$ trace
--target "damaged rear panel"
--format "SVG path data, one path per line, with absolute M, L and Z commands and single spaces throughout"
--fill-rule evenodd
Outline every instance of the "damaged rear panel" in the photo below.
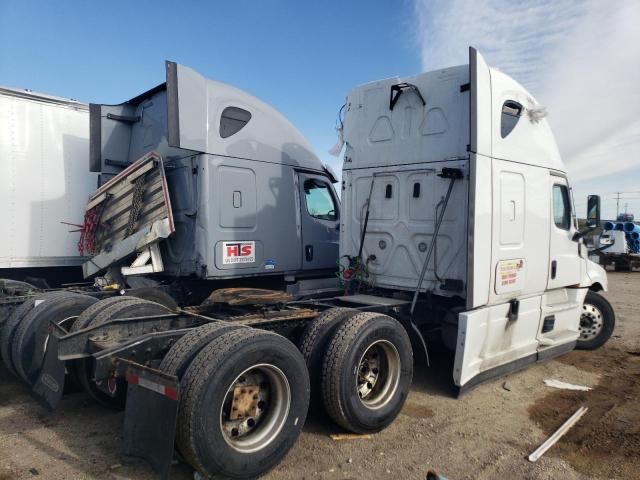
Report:
M 391 78 L 360 86 L 350 92 L 347 99 L 343 134 L 347 146 L 343 170 L 343 211 L 341 243 L 341 255 L 357 256 L 368 202 L 370 206 L 362 257 L 367 264 L 371 282 L 379 287 L 412 291 L 416 288 L 427 253 L 433 240 L 437 217 L 442 211 L 450 180 L 442 176 L 443 168 L 461 169 L 463 178 L 455 181 L 436 241 L 422 288 L 444 294 L 464 295 L 466 280 L 467 224 L 468 215 L 469 125 L 468 66 L 460 66 L 404 78 Z

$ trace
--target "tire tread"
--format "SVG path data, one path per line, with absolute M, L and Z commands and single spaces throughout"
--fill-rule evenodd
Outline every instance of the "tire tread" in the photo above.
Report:
M 43 303 L 31 309 L 27 315 L 22 319 L 16 329 L 13 337 L 11 354 L 13 365 L 20 378 L 28 384 L 32 382 L 27 373 L 21 357 L 21 353 L 23 349 L 25 338 L 32 326 L 42 315 L 46 315 L 50 313 L 52 308 L 68 308 L 89 306 L 95 302 L 95 298 L 87 295 L 77 293 L 65 292 L 60 292 L 60 295 L 49 294 Z
M 198 353 L 209 343 L 216 337 L 222 334 L 226 331 L 242 328 L 240 325 L 235 325 L 225 322 L 213 322 L 193 329 L 178 340 L 169 350 L 160 363 L 159 369 L 166 373 L 177 377 L 181 380 L 188 366 Z
M 0 355 L 7 370 L 15 376 L 20 377 L 13 363 L 13 346 L 15 335 L 20 324 L 34 309 L 36 301 L 40 300 L 44 301 L 61 296 L 68 295 L 73 292 L 62 291 L 60 292 L 49 292 L 35 296 L 27 300 L 14 310 L 11 315 L 4 323 L 0 337 Z
M 209 380 L 209 374 L 219 363 L 225 359 L 229 352 L 236 349 L 244 343 L 252 340 L 258 335 L 274 335 L 269 332 L 256 329 L 240 329 L 225 333 L 208 344 L 197 356 L 193 361 L 181 381 L 180 388 L 182 393 L 179 404 L 178 423 L 176 435 L 176 440 L 181 452 L 192 466 L 202 472 L 206 469 L 199 460 L 196 451 L 196 446 L 194 440 L 194 432 L 198 425 L 194 414 L 195 414 L 199 396 Z
M 375 312 L 360 312 L 350 318 L 337 329 L 330 342 L 324 356 L 321 373 L 322 391 L 323 404 L 329 417 L 346 430 L 355 430 L 353 425 L 348 422 L 340 400 L 340 381 L 344 364 L 344 358 L 350 346 L 360 333 L 360 329 L 368 322 L 382 314 Z

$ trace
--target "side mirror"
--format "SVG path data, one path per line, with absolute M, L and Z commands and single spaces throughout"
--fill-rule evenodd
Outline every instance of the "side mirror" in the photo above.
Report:
M 592 228 L 599 227 L 601 222 L 600 209 L 600 197 L 597 195 L 589 195 L 587 201 L 587 215 L 586 222 L 587 226 Z

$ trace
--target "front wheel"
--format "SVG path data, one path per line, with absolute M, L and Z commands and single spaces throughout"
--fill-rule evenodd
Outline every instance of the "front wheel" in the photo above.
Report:
M 603 297 L 597 293 L 592 291 L 588 291 L 583 304 L 580 319 L 579 332 L 576 348 L 580 349 L 591 350 L 601 347 L 611 336 L 615 326 L 615 313 L 610 303 Z

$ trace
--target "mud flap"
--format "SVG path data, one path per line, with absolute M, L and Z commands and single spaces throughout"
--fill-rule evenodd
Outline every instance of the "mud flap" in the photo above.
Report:
M 179 383 L 177 378 L 145 366 L 121 359 L 117 359 L 118 369 L 126 366 L 128 387 L 124 423 L 124 454 L 145 459 L 159 475 L 163 479 L 168 479 L 173 459 L 175 434 L 178 411 L 178 401 Z
M 39 403 L 49 410 L 54 410 L 59 404 L 63 394 L 65 378 L 65 362 L 58 358 L 58 352 L 59 338 L 56 334 L 51 333 L 47 342 L 47 346 L 40 374 L 32 388 L 31 394 Z

